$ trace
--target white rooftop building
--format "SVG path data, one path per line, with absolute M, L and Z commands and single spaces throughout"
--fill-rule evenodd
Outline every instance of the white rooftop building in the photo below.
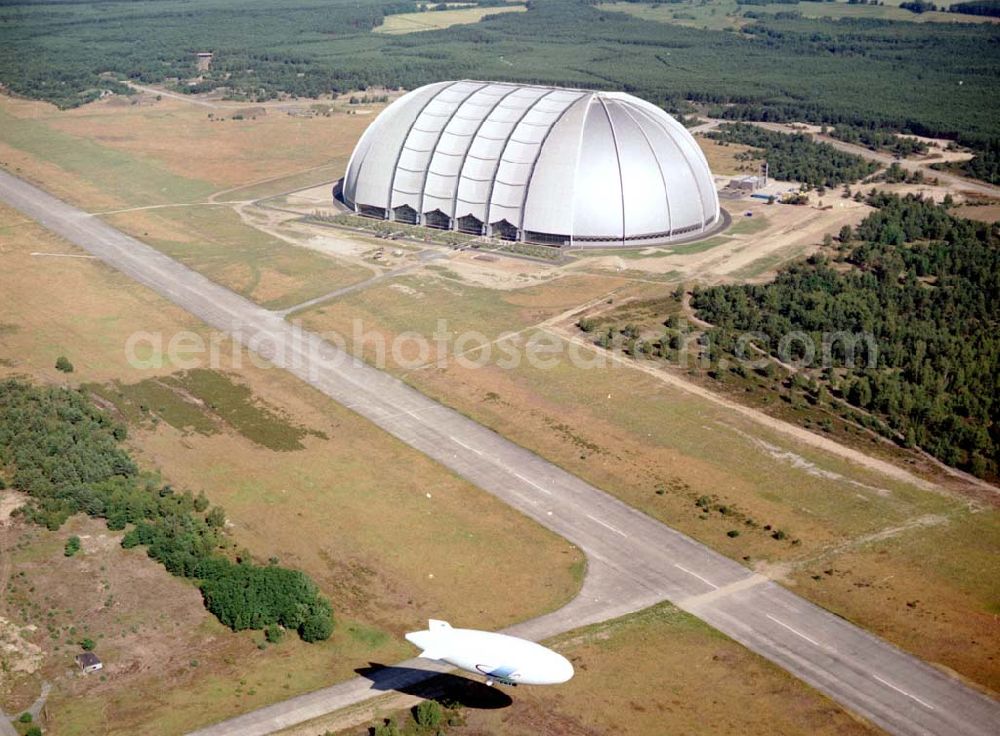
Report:
M 720 222 L 718 197 L 705 157 L 687 129 L 658 107 L 629 94 L 486 82 L 460 81 L 431 84 L 411 91 L 388 106 L 367 129 L 354 150 L 344 178 L 343 198 L 355 211 L 368 216 L 535 243 L 582 246 L 635 246 L 693 238 L 713 230 Z

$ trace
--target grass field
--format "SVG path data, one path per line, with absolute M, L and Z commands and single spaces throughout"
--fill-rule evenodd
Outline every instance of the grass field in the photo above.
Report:
M 768 219 L 764 216 L 758 214 L 752 217 L 741 216 L 726 232 L 733 235 L 749 235 L 756 234 L 768 228 L 771 224 Z
M 68 112 L 57 112 L 49 105 L 0 97 L 0 159 L 9 169 L 73 203 L 96 212 L 128 211 L 104 215 L 110 222 L 218 282 L 265 306 L 282 309 L 368 277 L 371 270 L 304 248 L 294 247 L 245 223 L 230 205 L 207 203 L 214 191 L 221 202 L 239 198 L 253 199 L 340 177 L 356 137 L 369 121 L 360 116 L 341 114 L 328 118 L 292 118 L 280 111 L 241 121 L 209 118 L 204 108 L 169 99 L 142 105 L 99 103 Z
M 231 107 L 215 111 L 169 98 L 156 101 L 145 95 L 141 105 L 114 98 L 62 113 L 49 105 L 0 96 L 0 159 L 21 166 L 20 174 L 29 176 L 70 201 L 92 211 L 200 201 L 217 191 L 227 191 L 220 199 L 252 199 L 340 177 L 358 136 L 371 121 L 370 116 L 335 113 L 329 117 L 292 117 L 277 107 L 253 119 L 229 119 L 239 108 Z
M 699 134 L 695 139 L 707 159 L 710 169 L 714 174 L 732 176 L 751 174 L 757 174 L 759 163 L 742 161 L 736 158 L 737 154 L 751 150 L 751 147 L 739 144 L 717 141 Z
M 919 23 L 997 23 L 996 19 L 991 17 L 933 11 L 916 14 L 897 6 L 904 0 L 889 1 L 882 5 L 852 5 L 840 0 L 833 2 L 802 2 L 793 7 L 807 18 L 869 18 Z M 789 7 L 778 4 L 761 6 L 762 12 L 778 12 Z
M 724 30 L 740 28 L 746 21 L 736 13 L 737 6 L 734 0 L 715 0 L 709 3 L 686 2 L 682 3 L 645 4 L 622 2 L 598 4 L 600 9 L 626 13 L 644 20 L 711 30 Z
M 45 629 L 32 636 L 47 647 L 42 674 L 55 683 L 46 725 L 48 733 L 174 733 L 346 677 L 371 658 L 400 659 L 410 652 L 397 635 L 429 617 L 438 616 L 490 628 L 551 610 L 572 597 L 582 579 L 582 557 L 577 550 L 284 373 L 234 360 L 231 343 L 220 342 L 220 373 L 181 373 L 177 364 L 141 369 L 126 361 L 125 340 L 138 330 L 170 337 L 183 328 L 208 337 L 193 319 L 99 263 L 85 258 L 31 257 L 30 252 L 81 253 L 10 210 L 0 210 L 0 289 L 6 304 L 0 331 L 0 375 L 19 374 L 50 383 L 103 384 L 105 394 L 131 417 L 129 446 L 139 462 L 176 487 L 202 491 L 226 509 L 234 540 L 261 561 L 274 557 L 311 575 L 333 602 L 339 624 L 334 640 L 314 647 L 290 640 L 259 651 L 260 634 L 232 634 L 205 613 L 196 590 L 171 576 L 137 550 L 121 551 L 114 536 L 97 523 L 81 519 L 57 533 L 15 525 L 11 544 L 19 545 L 17 566 L 35 559 L 32 590 L 18 588 L 36 607 L 76 611 L 58 616 L 60 643 L 72 625 L 96 633 L 108 680 L 66 678 L 68 650 L 52 651 Z M 38 674 L 0 686 L 4 711 L 16 712 L 38 695 Z M 73 531 L 85 536 L 83 557 L 63 558 L 62 544 Z M 37 618 L 0 602 L 0 616 L 27 623 Z M 75 372 L 66 376 L 51 367 L 59 354 L 71 358 Z M 109 590 L 90 583 L 106 573 L 114 603 L 101 608 Z M 172 393 L 150 392 L 146 381 L 155 378 Z M 498 556 L 494 539 L 501 533 L 511 546 Z M 102 536 L 100 552 L 90 556 L 88 539 Z M 482 584 L 486 580 L 504 579 L 504 586 Z
M 807 18 L 871 18 L 920 23 L 988 23 L 997 21 L 989 17 L 939 12 L 934 11 L 917 14 L 898 7 L 900 0 L 888 2 L 884 5 L 853 5 L 841 0 L 830 2 L 811 2 L 805 1 L 795 4 L 739 5 L 733 0 L 711 0 L 707 2 L 698 2 L 687 0 L 687 2 L 642 4 L 625 2 L 603 3 L 598 6 L 603 9 L 621 12 L 646 20 L 712 30 L 738 29 L 753 20 L 744 16 L 744 12 L 777 13 L 798 13 Z
M 321 332 L 334 329 L 350 340 L 355 333 L 355 319 L 362 334 L 372 330 L 383 335 L 397 335 L 409 330 L 428 337 L 438 331 L 451 341 L 465 334 L 469 338 L 458 345 L 460 350 L 468 350 L 484 342 L 494 340 L 504 333 L 543 321 L 577 305 L 602 296 L 624 283 L 619 279 L 578 275 L 558 279 L 548 284 L 512 290 L 499 290 L 439 277 L 432 272 L 394 279 L 391 284 L 365 291 L 363 297 L 342 299 L 297 315 L 306 327 Z M 376 344 L 373 333 L 371 340 L 362 340 L 366 354 L 373 358 Z M 401 349 L 402 358 L 414 357 Z
M 572 660 L 577 676 L 559 688 L 517 687 L 507 708 L 464 708 L 465 726 L 445 729 L 448 736 L 471 736 L 475 734 L 595 736 L 664 734 L 818 734 L 876 734 L 878 730 L 858 722 L 832 702 L 758 656 L 666 603 L 638 614 L 569 633 L 547 643 Z M 397 722 L 406 723 L 410 714 L 396 714 Z M 354 736 L 361 732 L 356 728 L 342 732 Z
M 995 584 L 984 585 L 978 560 L 985 560 L 1000 531 L 1000 518 L 995 511 L 971 508 L 963 502 L 900 483 L 805 446 L 657 381 L 654 377 L 627 367 L 579 367 L 562 358 L 553 368 L 534 367 L 525 359 L 513 368 L 498 368 L 495 357 L 487 367 L 467 367 L 456 363 L 414 371 L 387 365 L 421 390 L 536 451 L 649 514 L 735 558 L 803 588 L 832 609 L 921 655 L 995 688 L 1000 681 L 1000 665 L 976 642 L 987 636 L 996 600 Z M 501 328 L 491 321 L 502 315 L 507 330 L 516 331 L 537 322 L 539 314 L 519 313 L 504 305 L 510 293 L 455 293 L 453 283 L 424 278 L 419 282 L 381 284 L 305 317 L 313 328 L 347 330 L 351 315 L 364 315 L 366 329 L 391 336 L 403 329 L 429 331 L 438 317 L 460 327 L 486 314 L 487 336 Z M 695 503 L 704 496 L 727 512 L 706 512 Z M 915 599 L 927 602 L 928 610 L 917 616 L 906 603 Z M 953 542 L 941 550 L 934 538 L 944 534 Z M 783 542 L 771 538 L 777 528 L 788 534 Z M 531 332 L 512 342 L 522 349 Z M 943 554 L 952 562 L 946 567 L 934 561 Z M 625 287 L 615 298 L 622 298 L 636 287 Z M 844 575 L 825 575 L 831 565 Z M 931 519 L 931 528 L 913 522 Z M 870 538 L 888 530 L 886 539 Z
M 369 277 L 372 273 L 364 267 L 302 247 L 294 246 L 246 224 L 236 211 L 226 206 L 194 206 L 131 211 L 105 216 L 107 221 L 217 282 L 258 303 L 271 308 L 285 308 Z
M 17 153 L 26 154 L 57 170 L 52 175 L 23 164 L 18 174 L 46 184 L 53 178 L 64 178 L 54 191 L 80 205 L 101 208 L 113 202 L 123 206 L 143 206 L 196 200 L 208 196 L 213 189 L 207 182 L 174 174 L 152 156 L 131 154 L 102 145 L 91 139 L 77 136 L 53 129 L 36 118 L 20 117 L 10 112 L 11 105 L 5 101 L 0 107 L 0 143 Z M 100 192 L 99 199 L 87 197 L 94 189 Z M 11 163 L 20 164 L 16 156 Z M 33 109 L 48 106 L 32 105 Z
M 509 6 L 458 8 L 440 11 L 433 11 L 388 15 L 382 24 L 375 27 L 374 32 L 395 35 L 442 29 L 479 22 L 485 15 L 514 12 L 524 12 L 525 8 L 522 4 Z

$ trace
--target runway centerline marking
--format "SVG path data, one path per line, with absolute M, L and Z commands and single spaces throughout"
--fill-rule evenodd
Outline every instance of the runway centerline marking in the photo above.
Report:
M 926 702 L 891 683 L 877 675 L 872 675 L 873 678 L 894 690 L 910 698 L 925 707 L 931 710 L 935 710 L 935 707 Z
M 627 538 L 627 534 L 613 526 L 589 514 L 586 514 L 587 518 L 592 520 L 610 530 L 622 536 Z
M 797 630 L 791 626 L 783 622 L 769 614 L 765 614 L 768 619 L 790 631 L 794 634 L 818 647 L 823 648 L 823 645 Z
M 718 586 L 713 583 L 700 575 L 678 564 L 674 563 L 674 566 L 682 571 L 708 585 L 714 589 L 718 589 Z
M 31 252 L 30 255 L 33 256 L 56 257 L 66 258 L 89 259 L 96 259 L 96 256 L 90 255 L 58 253 L 37 252 Z
M 525 482 L 548 495 L 551 495 L 551 491 L 539 485 L 531 480 L 516 472 L 513 472 L 513 475 L 524 482 Z
M 456 438 L 452 437 L 452 441 L 464 448 L 473 452 L 479 455 L 483 455 L 482 451 L 468 445 L 460 440 Z

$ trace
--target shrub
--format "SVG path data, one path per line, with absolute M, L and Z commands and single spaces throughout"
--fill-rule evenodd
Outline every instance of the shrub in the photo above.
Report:
M 442 723 L 443 717 L 442 709 L 436 701 L 430 700 L 425 700 L 418 704 L 414 711 L 414 717 L 417 724 L 423 728 L 432 729 L 436 728 Z
M 40 727 L 36 726 L 32 726 L 25 732 L 25 736 L 42 736 L 42 731 Z
M 390 718 L 380 724 L 376 725 L 373 731 L 374 736 L 400 736 L 401 733 L 393 718 Z
M 70 361 L 64 356 L 59 356 L 55 363 L 55 368 L 60 371 L 66 373 L 70 373 L 74 371 L 74 367 Z
M 92 639 L 88 638 L 83 638 L 79 643 L 81 648 L 85 651 L 91 651 L 95 648 L 96 644 Z
M 734 529 L 727 531 L 727 536 L 730 538 L 735 538 L 739 536 L 740 534 L 739 530 Z
M 269 624 L 265 630 L 265 637 L 268 642 L 275 644 L 280 642 L 284 635 L 284 631 L 278 624 Z
M 64 555 L 67 557 L 73 557 L 81 548 L 81 542 L 78 536 L 75 535 L 68 538 L 64 548 Z
M 309 643 L 328 639 L 332 633 L 333 629 L 333 624 L 332 613 L 326 608 L 320 607 L 309 615 L 299 628 L 299 635 L 305 641 Z
M 33 718 L 32 714 L 29 712 L 24 712 L 19 716 L 18 721 L 23 724 L 28 724 L 32 722 Z

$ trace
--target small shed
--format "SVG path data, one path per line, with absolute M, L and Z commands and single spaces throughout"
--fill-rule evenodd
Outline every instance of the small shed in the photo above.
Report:
M 103 664 L 99 658 L 95 653 L 88 651 L 77 655 L 75 659 L 77 664 L 81 669 L 83 673 L 88 674 L 103 669 Z

